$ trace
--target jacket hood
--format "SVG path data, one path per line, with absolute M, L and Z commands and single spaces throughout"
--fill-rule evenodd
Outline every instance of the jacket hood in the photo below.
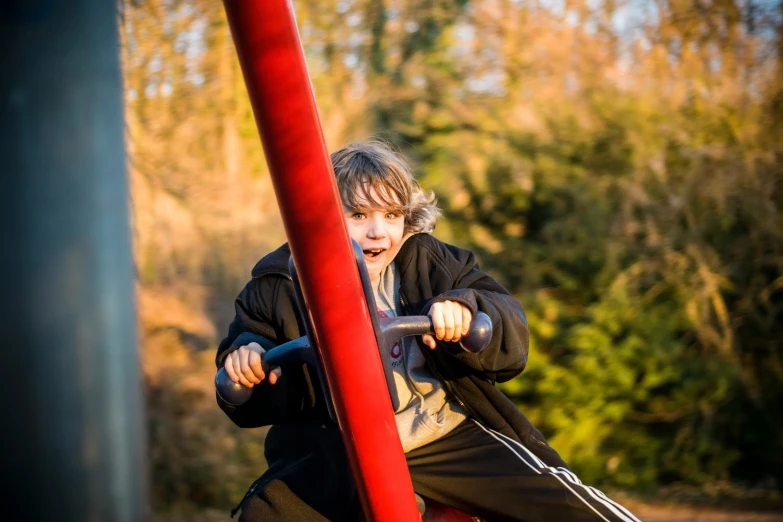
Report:
M 275 250 L 271 252 L 258 261 L 252 270 L 251 274 L 253 279 L 257 279 L 265 275 L 272 274 L 278 274 L 286 276 L 290 276 L 288 265 L 291 252 L 287 242 Z

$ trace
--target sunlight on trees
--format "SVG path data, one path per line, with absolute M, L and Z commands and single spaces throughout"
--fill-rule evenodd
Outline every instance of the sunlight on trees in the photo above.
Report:
M 533 339 L 529 369 L 504 388 L 587 482 L 644 492 L 675 481 L 701 487 L 724 479 L 748 487 L 781 488 L 783 428 L 775 412 L 783 411 L 783 234 L 781 168 L 783 164 L 783 5 L 776 1 L 620 1 L 408 0 L 322 2 L 309 0 L 293 2 L 329 147 L 375 135 L 391 140 L 415 161 L 423 184 L 437 192 L 446 217 L 435 235 L 475 250 L 486 268 L 519 297 L 527 310 Z M 231 303 L 256 260 L 284 239 L 249 105 L 220 2 L 159 0 L 126 3 L 122 15 L 129 147 L 139 291 L 161 315 L 142 325 L 150 393 L 157 501 L 229 505 L 263 466 L 261 434 L 233 429 L 218 413 L 211 395 L 211 350 L 232 315 Z

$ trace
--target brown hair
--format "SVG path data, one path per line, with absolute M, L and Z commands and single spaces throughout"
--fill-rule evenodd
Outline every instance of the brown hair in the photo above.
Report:
M 360 210 L 367 203 L 400 211 L 405 216 L 405 231 L 409 233 L 428 232 L 432 231 L 441 212 L 437 207 L 434 193 L 424 191 L 415 179 L 405 158 L 382 141 L 372 140 L 364 143 L 353 143 L 331 154 L 331 159 L 343 205 L 350 210 Z M 371 188 L 375 189 L 376 198 L 370 198 L 369 193 Z

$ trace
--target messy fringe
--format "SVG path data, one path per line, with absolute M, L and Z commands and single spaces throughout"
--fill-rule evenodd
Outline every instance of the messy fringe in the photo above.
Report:
M 363 143 L 353 143 L 333 153 L 331 159 L 343 205 L 347 209 L 353 211 L 365 210 L 369 206 L 375 206 L 397 210 L 405 216 L 405 233 L 431 233 L 442 213 L 436 204 L 434 192 L 423 190 L 413 176 L 408 163 L 405 158 L 386 143 L 379 140 L 371 140 Z M 371 189 L 375 189 L 376 198 L 370 198 Z

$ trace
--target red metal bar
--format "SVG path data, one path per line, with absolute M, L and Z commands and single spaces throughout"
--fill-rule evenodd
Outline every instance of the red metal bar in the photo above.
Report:
M 324 139 L 291 4 L 285 0 L 223 0 L 248 90 L 305 299 L 310 310 L 328 385 L 334 399 L 336 412 L 365 513 L 371 521 L 420 521 L 409 473 L 398 435 L 381 362 L 346 227 L 341 203 Z

